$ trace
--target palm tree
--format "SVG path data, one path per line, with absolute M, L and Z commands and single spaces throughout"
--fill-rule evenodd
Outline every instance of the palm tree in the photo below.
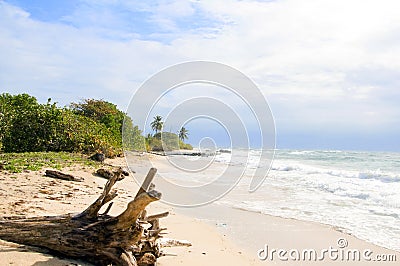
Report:
M 163 126 L 162 117 L 158 115 L 156 116 L 155 116 L 153 121 L 150 125 L 152 129 L 157 133 L 154 134 L 156 134 L 160 131 L 161 131 Z
M 180 140 L 183 142 L 186 139 L 188 139 L 188 130 L 184 127 L 183 126 L 180 130 L 178 135 Z

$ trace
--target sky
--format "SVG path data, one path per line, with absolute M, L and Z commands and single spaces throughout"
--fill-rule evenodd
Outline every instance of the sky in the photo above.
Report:
M 314 149 L 400 151 L 400 2 L 396 0 L 334 0 L 206 1 L 152 1 L 84 0 L 57 1 L 47 0 L 0 0 L 0 91 L 14 94 L 27 92 L 45 103 L 50 97 L 61 106 L 87 98 L 103 99 L 115 103 L 122 110 L 126 110 L 135 92 L 151 76 L 171 65 L 196 60 L 219 62 L 237 69 L 254 81 L 268 102 L 275 119 L 277 149 Z M 207 126 L 207 121 L 192 121 L 186 125 L 189 130 L 189 142 L 195 145 L 208 134 L 221 146 L 227 145 L 225 133 L 218 134 L 222 127 Z M 248 121 L 249 115 L 230 93 L 217 88 L 203 90 L 207 96 L 229 102 L 242 114 L 242 121 Z M 180 102 L 184 93 L 170 93 L 159 110 L 163 116 L 171 106 Z M 248 134 L 250 138 L 257 135 L 257 129 L 249 122 Z

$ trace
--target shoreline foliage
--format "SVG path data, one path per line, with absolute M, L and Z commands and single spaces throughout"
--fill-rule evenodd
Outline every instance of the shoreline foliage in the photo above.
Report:
M 155 133 L 154 135 L 148 134 L 146 138 L 146 150 L 149 151 L 156 151 L 156 152 L 177 150 L 182 149 L 191 150 L 194 148 L 190 144 L 184 143 L 184 139 L 188 139 L 188 134 L 189 136 L 188 130 L 183 127 L 180 130 L 177 134 L 170 132 L 163 131 L 163 127 L 164 123 L 161 116 L 158 115 L 153 118 L 153 120 L 150 125 Z
M 95 152 L 101 152 L 111 158 L 122 154 L 122 129 L 125 122 L 125 132 L 136 141 L 129 141 L 129 149 L 144 150 L 144 138 L 137 126 L 134 126 L 131 118 L 117 108 L 114 104 L 101 100 L 87 99 L 79 103 L 72 103 L 70 107 L 59 107 L 49 99 L 46 104 L 40 104 L 35 97 L 25 94 L 12 95 L 4 92 L 0 97 L 0 148 L 2 152 L 10 153 L 33 152 L 76 152 L 88 154 Z

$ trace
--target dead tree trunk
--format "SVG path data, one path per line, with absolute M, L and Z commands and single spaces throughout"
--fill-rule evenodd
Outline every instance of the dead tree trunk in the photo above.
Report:
M 45 173 L 46 176 L 53 178 L 69 181 L 75 181 L 82 182 L 83 180 L 82 178 L 76 177 L 73 176 L 69 174 L 65 174 L 61 172 L 53 170 L 46 170 Z
M 156 242 L 158 235 L 153 235 L 152 230 L 148 231 L 145 227 L 146 218 L 139 221 L 139 217 L 149 203 L 160 199 L 161 193 L 154 190 L 147 191 L 148 186 L 156 173 L 156 169 L 151 168 L 147 177 L 144 186 L 140 188 L 138 194 L 133 201 L 129 202 L 126 210 L 116 217 L 107 215 L 112 203 L 108 207 L 104 214 L 99 214 L 101 207 L 116 197 L 117 193 L 110 188 L 121 178 L 122 171 L 115 172 L 113 177 L 108 180 L 102 193 L 97 200 L 81 213 L 77 215 L 67 214 L 62 216 L 25 218 L 17 217 L 6 217 L 0 218 L 0 238 L 8 241 L 45 248 L 68 257 L 83 259 L 98 265 L 106 265 L 110 264 L 127 266 L 144 265 L 154 265 L 156 258 L 160 256 L 159 246 Z
M 98 169 L 96 172 L 97 175 L 105 178 L 108 179 L 112 178 L 114 176 L 114 172 L 106 169 L 100 168 L 102 169 Z M 118 169 L 122 171 L 122 173 L 121 177 L 116 181 L 119 181 L 125 178 L 125 176 L 129 176 L 129 172 L 121 167 Z

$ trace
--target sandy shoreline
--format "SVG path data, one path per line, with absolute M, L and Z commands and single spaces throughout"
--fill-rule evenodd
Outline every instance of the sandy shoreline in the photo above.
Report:
M 344 238 L 348 243 L 348 248 L 362 250 L 369 249 L 373 251 L 373 256 L 377 254 L 396 254 L 397 262 L 367 262 L 371 265 L 395 265 L 400 259 L 400 253 L 376 246 L 336 230 L 330 226 L 276 217 L 232 209 L 215 204 L 208 205 L 200 208 L 180 209 L 173 208 L 163 203 L 153 203 L 149 209 L 150 213 L 169 210 L 172 214 L 161 220 L 161 226 L 169 228 L 167 237 L 187 240 L 192 243 L 193 247 L 186 247 L 164 248 L 165 253 L 170 255 L 159 258 L 159 265 L 217 265 L 221 264 L 234 265 L 302 265 L 306 264 L 321 265 L 365 265 L 366 261 L 354 262 L 325 260 L 317 262 L 291 261 L 282 261 L 278 259 L 261 261 L 257 256 L 257 251 L 267 245 L 271 249 L 296 249 L 300 250 L 313 248 L 317 251 L 331 247 L 337 248 L 337 239 Z M 94 168 L 79 166 L 62 170 L 85 179 L 83 183 L 56 180 L 43 176 L 44 170 L 36 172 L 26 172 L 18 174 L 7 174 L 0 171 L 0 197 L 2 204 L 0 210 L 0 216 L 21 215 L 51 215 L 80 212 L 98 196 L 106 180 L 93 175 Z M 81 262 L 67 259 L 61 259 L 48 254 L 41 253 L 37 250 L 2 241 L 0 241 L 0 265 L 89 265 Z M 119 194 L 110 214 L 118 214 L 135 194 L 138 185 L 129 177 L 116 184 Z M 139 157 L 135 161 L 137 175 L 145 175 L 148 169 L 140 163 L 144 160 Z M 124 165 L 126 161 L 122 158 L 107 161 L 114 165 Z

